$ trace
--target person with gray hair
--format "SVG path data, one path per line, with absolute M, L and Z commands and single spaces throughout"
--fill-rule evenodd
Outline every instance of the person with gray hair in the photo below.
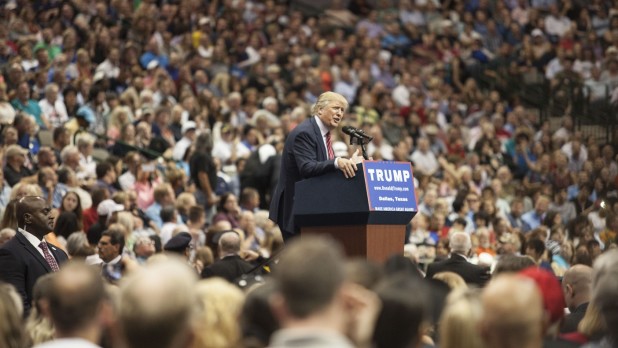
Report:
M 355 177 L 358 163 L 362 162 L 362 158 L 357 150 L 350 159 L 341 157 L 336 157 L 332 145 L 331 133 L 335 132 L 344 118 L 348 103 L 342 95 L 332 92 L 326 92 L 321 94 L 312 109 L 312 117 L 295 127 L 286 139 L 281 159 L 280 179 L 272 197 L 269 218 L 278 224 L 282 232 L 284 240 L 288 240 L 298 235 L 299 227 L 294 223 L 293 210 L 295 195 L 295 183 L 301 180 L 340 170 L 346 178 Z
M 49 129 L 54 129 L 61 126 L 69 120 L 67 109 L 63 101 L 58 98 L 59 86 L 55 83 L 48 83 L 45 88 L 45 98 L 44 98 L 38 102 L 40 109 L 41 107 L 42 116 L 46 119 L 50 126 Z
M 242 259 L 240 255 L 242 240 L 239 232 L 233 231 L 226 231 L 221 233 L 217 242 L 220 259 L 209 266 L 204 268 L 201 274 L 202 278 L 221 277 L 230 282 L 234 282 L 239 277 L 250 272 L 254 267 L 253 265 Z M 214 237 L 216 240 L 217 236 Z
M 608 329 L 605 335 L 600 341 L 589 343 L 581 348 L 613 348 L 618 347 L 618 330 L 615 329 L 618 327 L 618 304 L 616 300 L 618 297 L 618 249 L 613 249 L 599 256 L 595 262 L 593 267 L 592 296 L 591 302 L 598 310 Z
M 467 258 L 472 247 L 470 236 L 465 232 L 455 232 L 450 236 L 449 245 L 451 252 L 448 259 L 433 263 L 428 266 L 426 278 L 430 279 L 436 274 L 442 272 L 452 272 L 461 276 L 468 285 L 474 285 L 483 287 L 490 277 L 489 268 L 476 265 L 469 262 Z

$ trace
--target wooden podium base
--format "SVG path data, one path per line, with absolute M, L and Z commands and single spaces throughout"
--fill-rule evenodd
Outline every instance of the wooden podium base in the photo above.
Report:
M 327 226 L 305 227 L 301 227 L 301 237 L 310 234 L 325 234 L 329 235 L 342 244 L 348 257 L 362 257 L 377 262 L 382 263 L 394 254 L 398 254 L 403 255 L 405 234 L 405 226 L 399 225 L 349 225 L 347 226 Z

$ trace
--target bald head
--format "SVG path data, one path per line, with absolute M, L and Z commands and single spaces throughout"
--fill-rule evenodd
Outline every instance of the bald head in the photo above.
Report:
M 573 311 L 579 306 L 590 301 L 592 286 L 592 275 L 593 271 L 591 267 L 579 264 L 568 269 L 563 276 L 562 285 L 566 303 L 569 309 Z
M 533 281 L 517 275 L 508 274 L 499 276 L 490 282 L 482 293 L 483 313 L 481 321 L 481 335 L 488 348 L 503 347 L 529 347 L 538 342 L 538 347 L 541 347 L 543 320 L 543 304 L 541 295 L 536 285 Z
M 38 196 L 26 196 L 19 199 L 16 206 L 16 217 L 18 222 L 18 226 L 40 239 L 53 230 L 53 224 L 54 220 L 51 213 L 52 209 L 42 197 Z

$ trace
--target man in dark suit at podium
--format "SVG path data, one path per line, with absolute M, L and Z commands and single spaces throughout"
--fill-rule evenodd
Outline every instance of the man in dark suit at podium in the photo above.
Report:
M 489 268 L 478 266 L 468 262 L 467 257 L 471 249 L 471 243 L 470 236 L 464 232 L 457 232 L 452 234 L 449 241 L 450 255 L 448 259 L 430 264 L 427 269 L 426 278 L 431 279 L 436 274 L 442 272 L 453 272 L 461 276 L 468 285 L 473 284 L 482 288 L 490 277 Z
M 269 218 L 278 224 L 286 241 L 298 234 L 299 230 L 294 222 L 293 213 L 293 206 L 295 190 L 295 183 L 303 179 L 317 176 L 340 169 L 346 178 L 354 177 L 357 169 L 356 164 L 361 162 L 362 158 L 358 154 L 358 149 L 350 159 L 335 157 L 332 145 L 332 133 L 339 125 L 343 119 L 348 103 L 342 95 L 332 92 L 325 92 L 319 96 L 318 100 L 312 109 L 312 116 L 294 129 L 287 137 L 282 156 L 279 181 L 272 198 L 270 209 Z

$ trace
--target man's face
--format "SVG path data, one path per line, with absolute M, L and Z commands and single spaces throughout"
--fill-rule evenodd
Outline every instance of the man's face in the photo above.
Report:
M 13 127 L 11 127 L 5 131 L 5 143 L 10 144 L 14 144 L 17 142 L 18 138 L 18 134 L 17 130 Z
M 151 256 L 155 253 L 155 249 L 154 242 L 152 241 L 143 241 L 138 244 L 135 248 L 135 254 L 138 256 L 142 257 L 146 257 L 146 258 Z
M 22 153 L 20 153 L 12 156 L 11 159 L 14 163 L 16 165 L 20 167 L 23 166 L 26 161 L 26 155 Z
M 330 130 L 336 129 L 343 118 L 345 109 L 345 105 L 339 101 L 331 101 L 327 106 L 319 110 L 317 115 L 327 128 Z
M 28 99 L 30 95 L 30 92 L 28 84 L 24 83 L 22 83 L 18 88 L 17 94 L 20 99 Z
M 98 250 L 99 256 L 105 263 L 109 262 L 115 258 L 119 255 L 119 245 L 112 245 L 110 236 L 102 236 L 98 244 Z
M 41 237 L 53 230 L 54 222 L 54 218 L 52 214 L 52 208 L 42 199 L 38 199 L 33 201 L 30 207 L 30 212 L 25 214 L 25 222 L 27 226 L 26 230 L 31 233 L 38 237 Z

